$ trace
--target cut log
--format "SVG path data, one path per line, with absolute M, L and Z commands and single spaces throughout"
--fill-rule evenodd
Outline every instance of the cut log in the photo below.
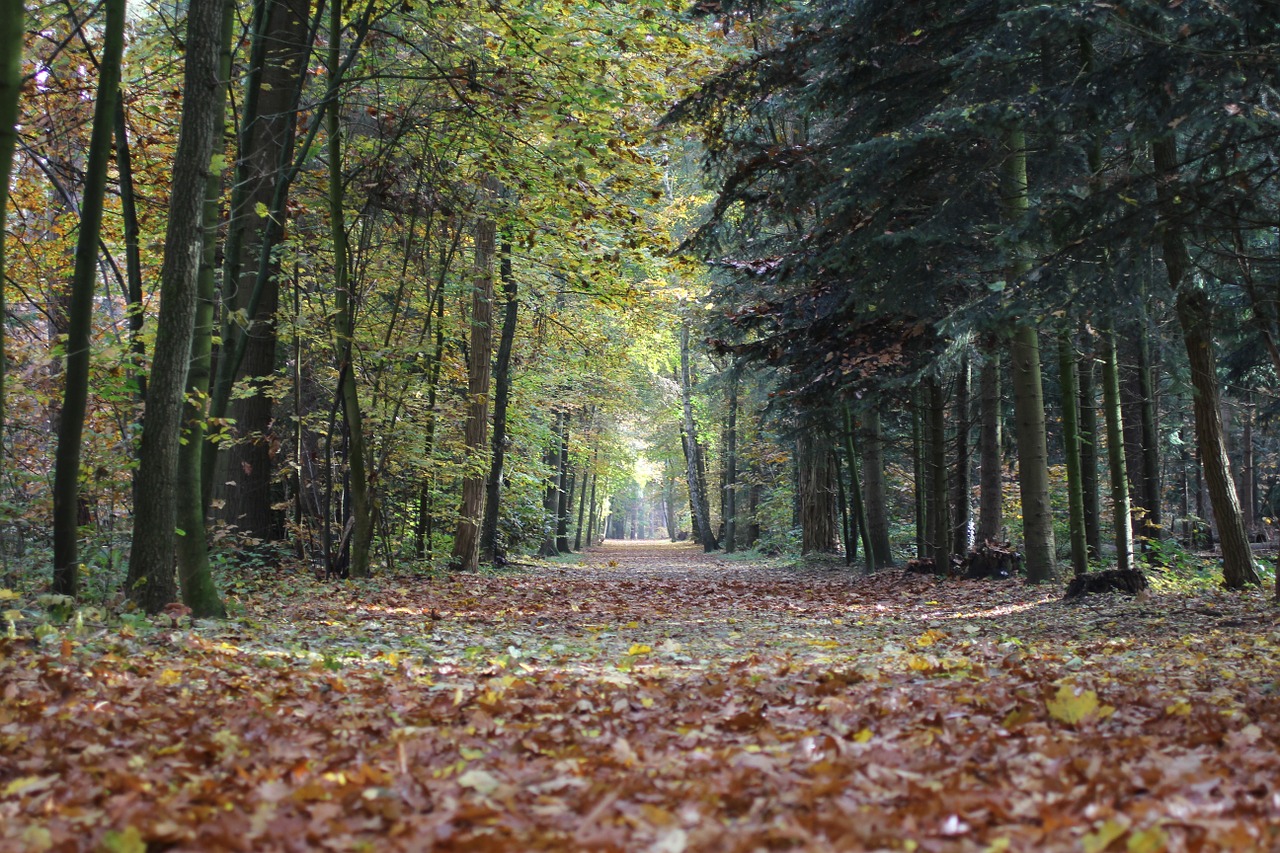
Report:
M 1142 571 L 1135 569 L 1114 569 L 1098 572 L 1091 572 L 1074 578 L 1068 585 L 1063 600 L 1068 600 L 1091 594 L 1101 594 L 1115 592 L 1133 595 L 1137 595 L 1148 588 L 1147 580 Z
M 1022 555 L 1011 547 L 1008 543 L 996 543 L 988 541 L 969 552 L 960 566 L 960 573 L 967 579 L 997 578 L 1001 579 L 1016 576 L 1022 569 Z

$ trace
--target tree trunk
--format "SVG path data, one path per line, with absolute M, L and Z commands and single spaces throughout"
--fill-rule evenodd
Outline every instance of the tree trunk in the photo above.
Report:
M 579 489 L 578 512 L 573 549 L 575 551 L 581 551 L 583 547 L 583 539 L 585 512 L 588 494 L 588 488 L 591 481 L 591 473 L 589 468 L 584 467 L 580 475 L 582 484 Z M 598 451 L 592 457 L 591 467 L 593 467 L 598 456 Z
M 125 23 L 125 0 L 107 0 L 104 38 L 99 63 L 99 80 L 81 203 L 81 214 L 74 259 L 69 323 L 66 346 L 62 415 L 59 419 L 53 494 L 54 508 L 54 551 L 53 588 L 56 593 L 76 597 L 79 578 L 78 544 L 80 517 L 80 457 L 89 383 L 92 318 L 97 277 L 98 250 L 119 87 Z M 8 320 L 0 313 L 0 326 Z M 7 197 L 7 167 L 4 189 Z M 11 158 L 11 149 L 2 153 Z M 0 290 L 5 280 L 0 276 Z M 21 6 L 16 13 L 21 18 Z
M 451 560 L 454 569 L 473 572 L 478 566 L 478 538 L 485 493 L 485 477 L 477 474 L 487 443 L 492 350 L 492 313 L 494 292 L 493 271 L 496 232 L 491 210 L 481 208 L 475 226 L 475 256 L 473 276 L 468 375 L 468 403 L 464 434 L 468 470 L 463 477 L 461 503 Z M 486 175 L 480 197 L 482 206 L 490 204 L 496 199 L 501 188 L 495 178 Z
M 1088 550 L 1085 536 L 1083 488 L 1081 480 L 1081 468 L 1078 409 L 1079 397 L 1076 383 L 1075 356 L 1070 335 L 1064 332 L 1059 335 L 1059 370 L 1061 386 L 1064 456 L 1067 473 L 1069 515 L 1069 530 L 1073 573 L 1078 577 L 1086 573 L 1088 568 Z
M 951 553 L 961 555 L 966 554 L 972 545 L 970 530 L 972 522 L 971 507 L 971 469 L 969 436 L 970 428 L 969 408 L 970 366 L 967 347 L 958 370 L 954 406 L 955 442 L 956 454 L 951 501 L 952 511 L 951 528 L 952 532 Z
M 206 178 L 202 258 L 197 280 L 197 297 L 186 392 L 183 439 L 179 452 L 176 521 L 181 532 L 176 542 L 177 568 L 183 602 L 198 617 L 225 617 L 225 608 L 213 582 L 209 560 L 202 472 L 202 453 L 205 443 L 205 410 L 211 378 L 211 360 L 214 319 L 216 244 L 223 184 L 221 168 L 215 168 L 224 149 L 227 94 L 232 69 L 231 44 L 234 21 L 234 5 L 226 2 L 222 24 L 219 70 L 219 109 L 215 127 L 215 156 Z
M 928 405 L 927 420 L 928 426 L 929 510 L 928 535 L 929 542 L 928 555 L 938 569 L 944 569 L 949 565 L 951 532 L 948 520 L 948 493 L 946 423 L 946 397 L 941 381 L 931 377 L 925 383 Z
M 193 333 L 198 272 L 203 238 L 204 183 L 214 146 L 216 122 L 220 108 L 218 71 L 223 4 L 226 0 L 210 1 L 191 5 L 188 14 L 182 112 L 178 148 L 174 161 L 161 275 L 161 302 L 140 452 L 134 538 L 126 589 L 129 595 L 149 612 L 157 612 L 175 599 L 174 552 L 178 453 L 186 380 Z
M 497 532 L 507 439 L 506 428 L 507 412 L 511 386 L 511 359 L 518 317 L 518 285 L 513 275 L 510 242 L 503 241 L 500 268 L 505 303 L 499 348 L 494 368 L 494 384 L 495 388 L 491 458 L 480 543 L 480 563 L 493 563 L 500 555 L 497 543 Z
M 284 237 L 284 223 L 275 221 L 271 212 L 279 181 L 284 181 L 294 153 L 298 92 L 305 75 L 309 50 L 307 43 L 308 4 L 300 0 L 259 0 L 254 10 L 266 18 L 256 23 L 250 54 L 261 59 L 261 69 L 250 68 L 243 101 L 246 108 L 241 131 L 224 272 L 224 346 L 243 335 L 246 339 L 242 361 L 234 376 L 237 381 L 246 380 L 255 392 L 229 401 L 227 413 L 239 440 L 229 446 L 216 466 L 208 464 L 206 470 L 219 472 L 205 489 L 225 502 L 219 515 L 246 535 L 266 542 L 279 536 L 272 504 L 273 460 L 270 430 L 273 402 L 268 395 L 271 376 L 276 368 L 277 321 L 280 287 L 280 264 L 276 247 Z M 258 274 L 258 258 L 265 250 L 270 265 L 256 306 L 250 306 Z M 203 451 L 213 457 L 220 451 L 210 444 Z
M 1081 355 L 1077 363 L 1079 402 L 1078 413 L 1081 479 L 1084 531 L 1089 560 L 1099 560 L 1101 553 L 1101 531 L 1099 501 L 1098 468 L 1096 367 L 1094 354 L 1091 350 Z
M 928 557 L 928 495 L 926 457 L 926 438 L 922 423 L 920 393 L 913 393 L 910 400 L 912 427 L 913 496 L 914 498 L 916 559 L 924 559 Z
M 1212 311 L 1207 295 L 1188 278 L 1190 264 L 1180 228 L 1176 182 L 1179 167 L 1176 136 L 1169 134 L 1152 145 L 1154 165 L 1161 181 L 1157 186 L 1157 198 L 1163 219 L 1162 246 L 1169 283 L 1176 295 L 1175 305 L 1190 365 L 1197 441 L 1222 550 L 1224 583 L 1229 588 L 1237 589 L 1261 582 L 1254 565 L 1228 463 L 1220 418 L 1218 385 L 1211 333 Z
M 884 438 L 878 404 L 874 403 L 863 413 L 864 438 L 862 444 L 864 484 L 864 503 L 866 508 L 869 551 L 874 569 L 893 565 L 887 509 L 888 504 L 884 462 Z
M 13 156 L 17 142 L 18 105 L 22 82 L 21 58 L 25 31 L 24 16 L 25 0 L 0 0 L 0 454 L 3 453 L 6 416 L 5 391 L 7 364 L 5 353 L 6 302 L 4 297 L 6 220 Z
M 1103 377 L 1104 387 L 1104 410 L 1107 432 L 1107 444 L 1113 513 L 1113 523 L 1117 553 L 1117 567 L 1123 571 L 1132 568 L 1133 540 L 1129 486 L 1126 471 L 1126 456 L 1123 441 L 1123 416 L 1121 402 L 1118 359 L 1114 333 L 1107 333 L 1104 347 Z
M 724 501 L 724 549 L 726 553 L 734 553 L 737 547 L 737 431 L 739 366 L 736 362 L 730 369 L 728 396 L 728 406 L 725 451 L 725 478 Z
M 696 531 L 705 551 L 709 552 L 718 549 L 718 542 L 711 527 L 708 495 L 705 491 L 705 468 L 701 460 L 701 451 L 697 438 L 697 431 L 692 408 L 692 385 L 689 354 L 689 330 L 687 320 L 680 327 L 680 384 L 682 392 L 683 425 L 686 438 L 687 475 L 689 482 L 690 499 Z
M 595 544 L 594 539 L 597 516 L 596 492 L 598 475 L 594 470 L 591 475 L 590 494 L 589 498 L 590 508 L 588 516 L 586 541 L 587 547 L 593 547 Z
M 563 412 L 558 410 L 554 413 L 551 434 L 542 459 L 548 473 L 543 501 L 545 535 L 539 550 L 539 556 L 546 558 L 555 557 L 560 553 L 556 546 L 557 515 L 559 504 L 559 438 L 561 431 L 561 419 L 568 416 Z
M 835 480 L 830 442 L 826 438 L 805 432 L 800 435 L 797 447 L 798 494 L 800 506 L 800 523 L 802 534 L 802 553 L 835 553 L 838 540 L 836 519 L 837 515 Z
M 1011 349 L 1012 384 L 1015 406 L 1016 436 L 1027 576 L 1028 582 L 1037 583 L 1053 579 L 1057 576 L 1052 513 L 1049 496 L 1048 458 L 1039 343 L 1036 327 L 1024 318 L 1015 329 Z M 1002 191 L 1007 221 L 1017 225 L 1028 211 L 1027 156 L 1024 132 L 1020 128 L 1009 131 L 1005 140 L 1009 150 L 1004 163 Z M 1029 271 L 1029 264 L 1024 257 L 1016 256 L 1009 271 L 1011 279 L 1019 279 Z
M 1255 523 L 1254 517 L 1256 504 L 1255 489 L 1255 480 L 1256 476 L 1253 427 L 1254 421 L 1254 408 L 1251 402 L 1250 394 L 1246 392 L 1242 415 L 1241 464 L 1237 487 L 1240 498 L 1243 519 L 1247 533 L 1252 531 Z
M 1161 505 L 1160 447 L 1158 431 L 1158 401 L 1156 395 L 1155 369 L 1152 358 L 1150 336 L 1145 322 L 1140 329 L 1138 344 L 1138 377 L 1141 448 L 1141 480 L 1145 513 L 1142 534 L 1150 540 L 1157 540 L 1161 535 L 1163 516 Z
M 986 352 L 980 375 L 980 405 L 981 423 L 980 446 L 979 520 L 975 538 L 980 545 L 1001 540 L 1003 487 L 1003 467 L 1001 457 L 1002 438 L 1001 434 L 1002 422 L 999 354 L 992 348 Z
M 861 537 L 867 570 L 871 570 L 876 563 L 873 553 L 858 462 L 859 457 L 855 423 L 849 404 L 844 402 L 842 409 L 845 445 L 845 450 L 848 460 L 852 516 L 850 534 Z
M 345 224 L 339 87 L 341 70 L 340 61 L 341 3 L 333 3 L 330 8 L 329 84 L 332 101 L 327 114 L 328 156 L 328 195 L 331 235 L 333 245 L 334 309 L 344 423 L 348 434 L 346 463 L 350 484 L 350 504 L 354 522 L 350 543 L 350 576 L 357 578 L 369 577 L 370 571 L 370 553 L 375 523 L 373 500 L 366 467 L 368 462 L 354 359 L 354 324 L 355 304 L 349 272 L 348 237 Z

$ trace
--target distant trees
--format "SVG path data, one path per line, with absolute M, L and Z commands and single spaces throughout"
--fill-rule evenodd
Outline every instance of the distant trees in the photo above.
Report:
M 720 186 L 711 221 L 692 243 L 726 270 L 712 297 L 729 309 L 716 333 L 723 345 L 780 368 L 781 392 L 799 409 L 823 409 L 830 395 L 893 388 L 909 377 L 956 371 L 955 343 L 972 334 L 1006 341 L 1012 380 L 1027 568 L 1032 580 L 1052 577 L 1057 559 L 1050 511 L 1039 339 L 1042 330 L 1069 337 L 1095 323 L 1107 330 L 1123 313 L 1151 248 L 1170 274 L 1164 291 L 1143 279 L 1147 298 L 1175 309 L 1184 329 L 1197 414 L 1197 442 L 1224 543 L 1224 576 L 1229 587 L 1256 581 L 1221 449 L 1210 322 L 1214 298 L 1198 271 L 1245 257 L 1216 238 L 1224 224 L 1256 234 L 1271 250 L 1276 173 L 1262 166 L 1280 123 L 1274 104 L 1276 10 L 1268 4 L 1028 4 L 981 0 L 960 4 L 909 3 L 815 4 L 754 20 L 727 12 L 722 25 L 758 28 L 761 48 L 714 77 L 670 116 L 702 128 L 708 167 Z M 980 525 L 993 534 L 997 480 L 986 478 Z M 995 473 L 992 409 L 987 405 L 984 470 Z M 1087 527 L 1083 460 L 1072 532 Z M 1066 374 L 1074 356 L 1067 342 L 1058 373 Z M 1089 401 L 1069 413 L 1075 434 Z M 983 379 L 988 400 L 997 377 L 990 370 Z

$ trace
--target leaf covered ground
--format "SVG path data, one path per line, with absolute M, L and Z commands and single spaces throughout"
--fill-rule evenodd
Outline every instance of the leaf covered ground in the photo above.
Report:
M 834 568 L 781 568 L 704 556 L 689 546 L 610 544 L 573 566 L 553 565 L 511 573 L 322 584 L 296 574 L 242 595 L 240 618 L 191 626 L 184 617 L 102 622 L 82 614 L 59 629 L 32 630 L 18 599 L 2 602 L 14 619 L 11 639 L 0 640 L 0 849 L 55 850 L 681 850 L 1172 851 L 1280 849 L 1280 624 L 1264 593 L 1159 592 L 1143 601 L 1104 597 L 1063 604 L 1059 589 L 1010 582 L 938 581 L 893 570 L 862 578 Z

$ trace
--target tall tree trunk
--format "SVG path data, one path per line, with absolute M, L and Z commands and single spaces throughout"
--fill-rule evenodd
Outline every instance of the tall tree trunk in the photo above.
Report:
M 1142 534 L 1150 540 L 1157 540 L 1161 535 L 1163 516 L 1161 501 L 1160 443 L 1158 433 L 1158 400 L 1156 395 L 1155 368 L 1152 357 L 1150 335 L 1145 322 L 1139 331 L 1138 348 L 1138 372 L 1140 403 L 1139 407 L 1141 446 L 1141 477 L 1145 513 Z
M 284 223 L 273 219 L 272 208 L 278 182 L 284 181 L 295 150 L 296 105 L 307 66 L 309 4 L 303 0 L 257 0 L 254 11 L 265 19 L 255 22 L 251 55 L 262 62 L 260 69 L 250 69 L 243 102 L 247 110 L 242 121 L 224 274 L 224 344 L 245 336 L 244 355 L 234 379 L 248 381 L 254 393 L 237 396 L 228 403 L 227 416 L 239 438 L 220 455 L 213 483 L 204 486 L 224 502 L 220 515 L 246 535 L 266 542 L 279 536 L 272 508 L 273 459 L 270 429 L 274 401 L 268 396 L 271 377 L 276 368 L 277 316 L 280 298 L 280 260 L 276 247 L 284 239 Z M 249 313 L 258 273 L 258 256 L 265 249 L 270 260 L 267 275 L 251 317 Z M 203 451 L 212 458 L 219 450 L 211 444 Z
M 468 472 L 463 476 L 460 512 L 451 559 L 454 568 L 473 572 L 478 566 L 478 538 L 485 493 L 485 476 L 475 474 L 481 457 L 486 451 L 488 428 L 488 403 L 490 391 L 492 349 L 493 267 L 496 235 L 493 211 L 486 208 L 497 198 L 501 188 L 495 177 L 485 176 L 480 198 L 482 207 L 475 225 L 475 256 L 473 277 L 468 375 L 468 403 L 464 434 Z
M 556 545 L 557 516 L 559 505 L 559 437 L 561 433 L 561 420 L 567 417 L 567 413 L 557 409 L 554 413 L 551 433 L 543 457 L 543 462 L 548 472 L 543 500 L 545 535 L 539 551 L 539 556 L 546 558 L 558 556 L 559 552 Z
M 1084 532 L 1089 560 L 1099 560 L 1101 555 L 1101 534 L 1098 474 L 1099 463 L 1098 456 L 1097 399 L 1096 380 L 1096 360 L 1091 348 L 1077 360 L 1077 373 L 1079 397 L 1078 413 L 1081 480 Z
M 848 402 L 842 404 L 842 417 L 844 430 L 845 450 L 848 460 L 852 517 L 852 536 L 861 536 L 867 569 L 871 570 L 875 564 L 863 491 L 858 462 L 859 456 L 855 422 Z
M 217 118 L 220 108 L 218 72 L 223 5 L 228 0 L 210 0 L 190 6 L 188 13 L 182 112 L 178 146 L 174 161 L 161 275 L 161 301 L 140 454 L 134 536 L 126 592 L 149 612 L 156 612 L 175 599 L 174 549 L 176 508 L 177 467 L 186 380 L 194 326 L 197 280 L 203 237 L 204 179 L 211 162 Z
M 884 437 L 878 403 L 874 402 L 863 414 L 864 439 L 862 443 L 864 483 L 864 500 L 867 518 L 868 549 L 874 568 L 892 566 L 893 558 L 889 534 L 887 488 L 885 478 L 884 453 Z
M 837 515 L 835 475 L 830 442 L 825 436 L 807 432 L 801 434 L 797 446 L 798 495 L 800 507 L 800 525 L 802 533 L 802 553 L 834 553 L 838 542 L 836 519 Z
M 590 492 L 589 500 L 590 506 L 588 517 L 586 541 L 587 547 L 594 547 L 595 543 L 594 539 L 597 516 L 596 492 L 598 476 L 597 472 L 593 471 L 591 475 Z
M 180 534 L 176 542 L 178 577 L 183 601 L 197 617 L 223 617 L 226 610 L 212 580 L 205 523 L 204 492 L 202 488 L 202 453 L 205 442 L 205 410 L 211 378 L 211 359 L 216 287 L 215 282 L 216 244 L 222 192 L 222 170 L 216 166 L 224 149 L 227 94 L 232 67 L 231 44 L 234 22 L 234 5 L 226 2 L 223 14 L 219 69 L 219 109 L 215 127 L 215 157 L 206 177 L 202 258 L 197 280 L 197 297 L 186 392 L 184 438 L 179 450 L 176 519 Z
M 1183 334 L 1191 374 L 1197 443 L 1219 534 L 1223 559 L 1224 585 L 1234 589 L 1261 582 L 1254 566 L 1235 489 L 1231 479 L 1220 417 L 1218 381 L 1211 333 L 1212 311 L 1207 294 L 1188 278 L 1190 264 L 1183 238 L 1179 219 L 1177 182 L 1179 166 L 1176 137 L 1171 133 L 1153 144 L 1152 150 L 1155 169 L 1161 180 L 1157 187 L 1157 198 L 1163 220 L 1162 247 L 1169 283 L 1175 294 L 1175 308 Z
M 355 525 L 350 540 L 350 575 L 359 579 L 370 575 L 370 554 L 375 524 L 373 501 L 366 467 L 368 462 L 354 359 L 354 339 L 355 304 L 349 272 L 348 237 L 345 222 L 339 87 L 341 71 L 340 37 L 342 26 L 342 3 L 332 3 L 330 9 L 330 42 L 328 54 L 330 94 L 333 99 L 327 114 L 328 154 L 328 198 L 333 256 L 335 333 L 337 344 L 344 424 L 348 434 L 346 459 L 350 485 L 350 503 Z
M 583 547 L 583 539 L 585 512 L 588 494 L 588 490 L 592 480 L 591 468 L 593 468 L 598 458 L 598 450 L 593 454 L 590 466 L 582 469 L 580 476 L 582 485 L 579 489 L 579 506 L 573 547 L 573 551 L 581 551 Z
M 842 456 L 845 460 L 845 467 L 851 467 L 847 464 L 853 459 L 842 450 L 836 450 L 833 455 L 837 488 L 837 497 L 842 537 L 845 549 L 845 565 L 852 565 L 856 559 L 858 551 L 856 521 L 851 528 L 849 503 L 848 496 L 849 490 L 846 485 L 841 463 Z
M 130 351 L 132 356 L 131 375 L 137 385 L 137 399 L 145 404 L 146 392 L 146 377 L 143 367 L 145 344 L 142 337 L 145 315 L 140 247 L 140 235 L 132 163 L 131 148 L 129 143 L 125 108 L 122 97 L 117 99 L 115 114 L 115 148 L 126 266 L 127 294 L 126 315 L 129 329 Z
M 923 427 L 921 413 L 921 395 L 918 391 L 911 396 L 913 484 L 916 559 L 928 558 L 928 500 L 926 435 Z
M 1256 504 L 1255 489 L 1255 479 L 1256 475 L 1254 445 L 1254 408 L 1251 401 L 1251 395 L 1247 391 L 1244 398 L 1244 408 L 1242 414 L 1241 464 L 1237 489 L 1241 500 L 1242 516 L 1247 531 L 1252 531 L 1255 521 L 1254 516 Z
M 980 374 L 980 405 L 981 427 L 980 438 L 979 519 L 976 536 L 978 543 L 995 542 L 1001 538 L 1003 488 L 1001 391 L 1000 384 L 1000 361 L 998 352 L 993 348 L 986 351 Z
M 971 470 L 969 437 L 970 427 L 969 407 L 970 365 L 967 347 L 961 360 L 957 375 L 954 406 L 955 442 L 956 453 L 953 480 L 951 527 L 952 531 L 951 553 L 964 555 L 972 545 L 970 530 L 972 520 L 971 509 Z
M 1117 553 L 1117 566 L 1121 569 L 1131 569 L 1133 546 L 1129 485 L 1126 473 L 1126 457 L 1123 441 L 1123 416 L 1121 402 L 1118 359 L 1114 333 L 1107 333 L 1104 348 L 1103 376 L 1104 388 L 1104 410 L 1107 432 L 1107 444 L 1113 511 L 1113 523 Z
M 6 421 L 5 385 L 7 376 L 7 364 L 5 353 L 6 302 L 4 297 L 6 220 L 13 157 L 17 142 L 18 105 L 22 82 L 21 56 L 25 31 L 24 16 L 25 0 L 0 0 L 0 458 L 3 458 L 5 425 Z
M 81 203 L 81 217 L 75 252 L 65 364 L 62 415 L 59 420 L 53 495 L 54 507 L 54 554 L 53 591 L 73 598 L 78 592 L 79 568 L 78 550 L 80 503 L 80 457 L 88 394 L 93 305 L 98 275 L 98 249 L 119 87 L 124 37 L 126 0 L 109 0 L 105 4 L 105 34 L 99 64 L 99 80 Z M 7 167 L 3 195 L 8 196 Z M 8 321 L 0 313 L 0 326 Z M 2 152 L 8 159 L 12 152 Z M 0 290 L 5 284 L 0 276 Z M 21 19 L 21 7 L 16 12 Z
M 1052 513 L 1049 496 L 1048 458 L 1038 333 L 1030 321 L 1022 320 L 1014 331 L 1011 352 L 1012 385 L 1015 405 L 1016 437 L 1027 576 L 1029 582 L 1038 583 L 1057 577 Z M 1008 149 L 1002 177 L 1002 193 L 1007 221 L 1018 224 L 1029 209 L 1027 185 L 1027 153 L 1024 133 L 1020 128 L 1008 131 L 1005 139 Z M 1013 259 L 1009 278 L 1018 280 L 1029 271 L 1029 261 L 1019 256 Z
M 510 242 L 503 241 L 500 273 L 505 301 L 500 341 L 494 369 L 494 406 L 490 469 L 486 485 L 487 493 L 480 542 L 480 563 L 493 563 L 501 555 L 497 546 L 497 535 L 507 439 L 506 429 L 507 413 L 511 387 L 511 359 L 518 317 L 518 285 L 513 275 Z
M 568 517 L 572 502 L 572 495 L 574 484 L 569 452 L 571 417 L 567 414 L 562 420 L 559 450 L 559 464 L 556 522 L 556 548 L 562 555 L 570 552 L 568 537 Z
M 1088 551 L 1084 525 L 1084 506 L 1079 434 L 1078 395 L 1075 354 L 1070 335 L 1065 332 L 1059 334 L 1059 370 L 1061 386 L 1064 456 L 1067 473 L 1069 516 L 1069 530 L 1073 573 L 1078 577 L 1086 573 L 1088 566 Z
M 438 285 L 435 296 L 435 334 L 431 361 L 427 371 L 428 377 L 426 416 L 426 433 L 423 452 L 423 460 L 431 461 L 434 452 L 437 423 L 436 405 L 444 346 L 444 288 Z M 418 559 L 429 559 L 433 556 L 434 512 L 431 475 L 424 473 L 419 484 L 419 515 L 416 528 L 416 547 Z
M 722 514 L 724 519 L 724 549 L 726 553 L 734 553 L 737 547 L 737 431 L 739 366 L 736 362 L 730 369 L 728 396 L 727 426 L 726 431 L 724 509 Z
M 697 438 L 697 431 L 692 408 L 692 382 L 690 370 L 688 322 L 684 321 L 680 329 L 680 385 L 682 392 L 683 423 L 686 440 L 687 473 L 689 484 L 690 498 L 695 528 L 705 551 L 709 552 L 718 549 L 718 543 L 711 527 L 708 497 L 705 492 L 705 468 L 701 463 L 701 452 Z
M 941 381 L 935 378 L 926 379 L 928 439 L 929 496 L 928 555 L 939 569 L 947 567 L 950 561 L 950 526 L 948 522 L 948 493 L 946 423 L 946 397 Z

